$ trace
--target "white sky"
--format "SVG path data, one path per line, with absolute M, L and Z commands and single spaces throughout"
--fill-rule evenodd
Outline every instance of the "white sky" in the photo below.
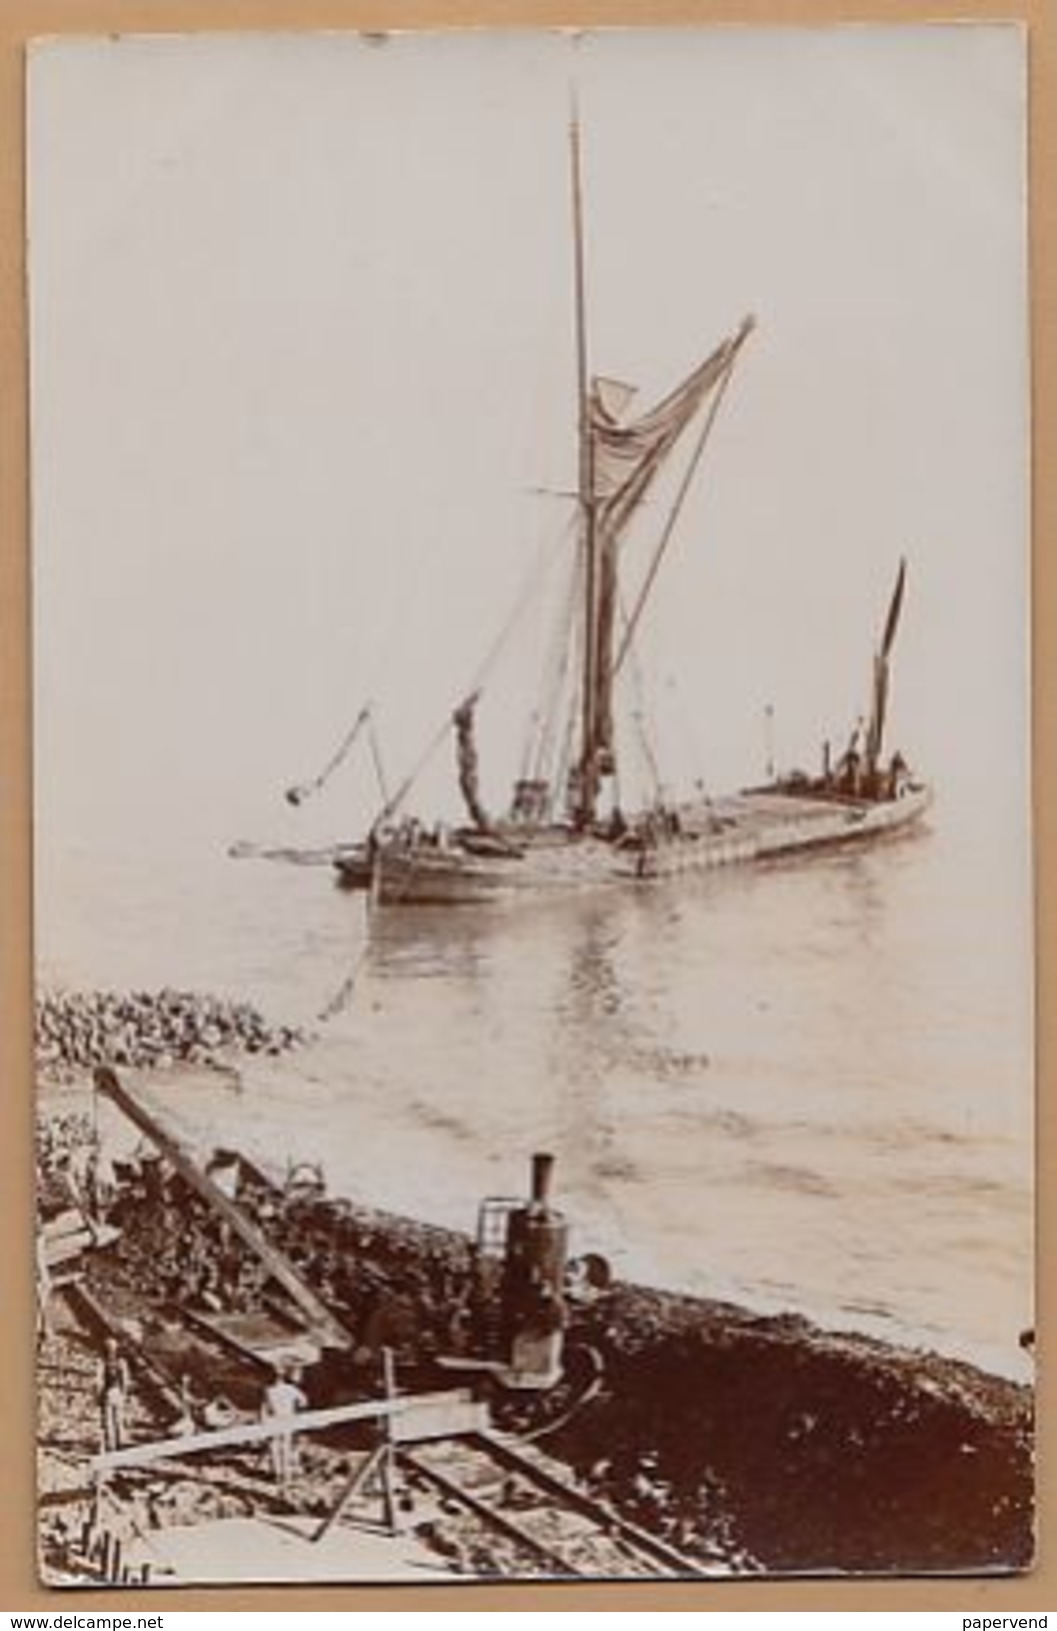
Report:
M 46 841 L 174 827 L 234 838 L 348 837 L 352 811 L 373 793 L 364 760 L 300 817 L 282 804 L 282 788 L 318 771 L 368 694 L 375 697 L 391 776 L 398 777 L 470 683 L 523 578 L 566 521 L 566 501 L 533 490 L 574 486 L 576 418 L 567 132 L 572 81 L 582 109 L 591 367 L 641 384 L 643 406 L 684 374 L 750 311 L 758 316 L 643 631 L 673 776 L 726 787 L 763 771 L 763 706 L 774 704 L 779 757 L 813 764 L 823 735 L 840 739 L 866 703 L 870 658 L 901 552 L 911 571 L 896 657 L 892 736 L 944 793 L 1003 788 L 1000 819 L 1022 824 L 1026 780 L 1027 380 L 1024 188 L 1024 34 L 1013 25 L 621 33 L 397 36 L 382 44 L 342 35 L 55 40 L 34 48 L 29 69 L 37 814 Z M 500 805 L 519 750 L 496 682 L 481 708 L 485 801 Z M 450 801 L 453 778 L 445 749 L 419 802 Z

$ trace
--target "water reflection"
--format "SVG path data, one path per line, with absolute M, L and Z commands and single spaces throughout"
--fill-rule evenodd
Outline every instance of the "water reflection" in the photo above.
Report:
M 1029 1037 L 1016 967 L 986 968 L 975 952 L 980 917 L 972 877 L 939 833 L 932 840 L 627 889 L 478 909 L 379 911 L 367 927 L 355 904 L 302 877 L 275 901 L 289 931 L 291 893 L 298 892 L 298 979 L 333 994 L 319 1047 L 292 1088 L 288 1116 L 306 1140 L 318 1124 L 334 1182 L 399 1206 L 465 1221 L 470 1197 L 517 1183 L 528 1149 L 551 1147 L 558 1156 L 560 1197 L 582 1236 L 631 1274 L 768 1307 L 789 1305 L 820 1317 L 884 1320 L 892 1329 L 940 1332 L 953 1350 L 998 1343 L 1030 1321 Z M 990 898 L 990 932 L 1016 934 L 1016 904 Z M 250 919 L 260 946 L 265 899 Z M 288 931 L 281 970 L 289 983 Z

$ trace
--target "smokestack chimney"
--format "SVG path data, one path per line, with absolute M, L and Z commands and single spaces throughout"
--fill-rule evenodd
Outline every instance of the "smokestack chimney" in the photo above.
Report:
M 552 1154 L 537 1152 L 532 1156 L 532 1171 L 531 1194 L 532 1203 L 542 1209 L 548 1205 L 555 1158 Z

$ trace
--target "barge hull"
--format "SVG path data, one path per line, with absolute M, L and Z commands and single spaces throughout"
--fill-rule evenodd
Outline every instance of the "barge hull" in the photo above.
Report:
M 366 853 L 341 856 L 334 865 L 346 888 L 368 890 L 382 906 L 479 905 L 516 898 L 646 882 L 880 841 L 918 825 L 931 804 L 931 792 L 916 786 L 897 799 L 881 801 L 799 795 L 768 789 L 736 795 L 708 806 L 706 823 L 700 810 L 690 810 L 677 832 L 658 835 L 654 842 L 623 842 L 569 832 L 557 843 L 550 832 L 542 843 L 529 837 L 520 851 L 484 856 L 422 844 L 407 848 L 383 847 L 372 857 Z

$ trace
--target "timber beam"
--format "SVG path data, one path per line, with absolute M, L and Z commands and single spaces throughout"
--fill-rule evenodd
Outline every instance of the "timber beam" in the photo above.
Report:
M 152 1141 L 181 1177 L 233 1231 L 259 1260 L 271 1278 L 279 1284 L 305 1317 L 311 1332 L 323 1346 L 341 1349 L 351 1346 L 352 1338 L 297 1271 L 289 1260 L 198 1167 L 176 1141 L 120 1082 L 111 1067 L 98 1067 L 95 1073 L 95 1085 Z

